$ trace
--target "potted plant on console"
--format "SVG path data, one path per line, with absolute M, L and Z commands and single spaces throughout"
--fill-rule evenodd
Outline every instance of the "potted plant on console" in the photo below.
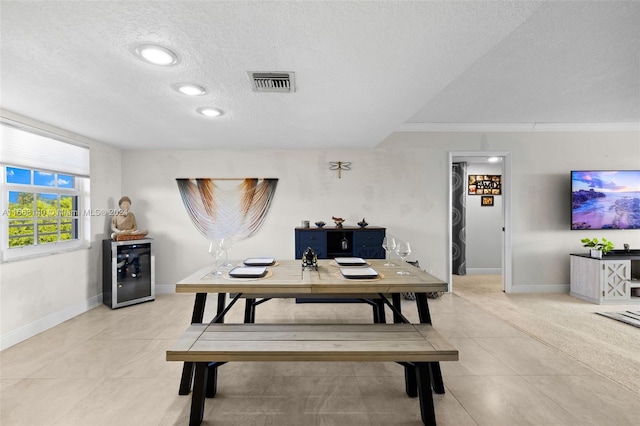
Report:
M 614 248 L 614 244 L 610 241 L 603 237 L 601 241 L 597 238 L 585 238 L 581 239 L 584 247 L 590 247 L 590 256 L 596 258 L 600 258 L 600 259 Z

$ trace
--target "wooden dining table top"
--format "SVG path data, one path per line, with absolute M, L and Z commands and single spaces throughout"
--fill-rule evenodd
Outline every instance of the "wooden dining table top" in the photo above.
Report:
M 294 295 L 317 294 L 321 295 L 379 293 L 401 293 L 410 292 L 417 293 L 444 292 L 448 291 L 448 284 L 432 275 L 409 264 L 405 264 L 405 270 L 411 272 L 407 275 L 398 275 L 401 266 L 385 266 L 386 259 L 365 259 L 367 264 L 362 266 L 374 269 L 379 275 L 375 278 L 345 278 L 341 273 L 341 266 L 331 259 L 318 260 L 318 268 L 302 268 L 301 259 L 289 259 L 285 260 L 276 260 L 275 264 L 267 267 L 267 274 L 261 278 L 233 278 L 228 275 L 229 268 L 220 269 L 221 275 L 214 275 L 215 267 L 211 263 L 176 283 L 176 293 L 242 293 L 280 295 Z M 235 261 L 233 265 L 242 266 L 242 261 Z

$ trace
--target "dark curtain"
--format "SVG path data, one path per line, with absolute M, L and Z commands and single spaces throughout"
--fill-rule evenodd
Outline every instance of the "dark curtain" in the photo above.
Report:
M 466 275 L 466 193 L 467 171 L 467 162 L 460 162 L 452 164 L 452 247 L 452 273 L 459 275 Z

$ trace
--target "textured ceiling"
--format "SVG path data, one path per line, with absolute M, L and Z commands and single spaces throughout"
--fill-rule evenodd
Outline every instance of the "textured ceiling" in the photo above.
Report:
M 0 6 L 0 83 L 2 108 L 123 149 L 224 149 L 359 148 L 374 147 L 395 131 L 413 129 L 468 128 L 475 126 L 502 127 L 549 123 L 636 125 L 640 120 L 640 2 L 428 1 L 329 2 L 309 1 L 246 2 L 234 1 L 1 1 Z M 252 92 L 247 71 L 294 71 L 297 89 L 293 94 Z M 157 43 L 175 50 L 181 61 L 174 67 L 159 67 L 140 62 L 132 52 L 137 43 Z M 209 93 L 199 97 L 185 97 L 171 87 L 180 81 L 204 85 Z M 204 118 L 195 112 L 199 106 L 212 106 L 225 111 L 221 118 Z

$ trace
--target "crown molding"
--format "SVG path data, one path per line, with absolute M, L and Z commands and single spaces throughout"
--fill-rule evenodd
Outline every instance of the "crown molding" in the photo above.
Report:
M 404 123 L 395 131 L 402 132 L 617 132 L 640 131 L 640 122 L 633 123 Z

